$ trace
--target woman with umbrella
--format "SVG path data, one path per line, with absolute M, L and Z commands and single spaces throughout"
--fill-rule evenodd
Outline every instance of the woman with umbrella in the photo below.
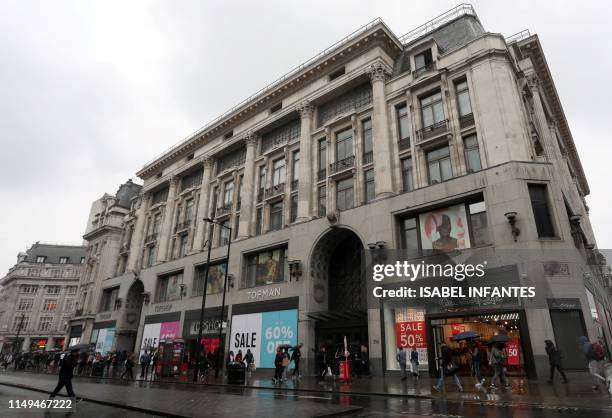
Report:
M 481 337 L 479 333 L 472 331 L 465 331 L 454 336 L 453 339 L 456 341 L 468 341 L 468 351 L 470 355 L 470 360 L 474 377 L 476 378 L 476 382 L 475 387 L 481 387 L 485 380 L 486 379 L 482 378 L 480 367 L 481 359 L 481 352 L 479 347 L 475 340 Z
M 500 385 L 504 385 L 507 389 L 512 388 L 508 381 L 505 374 L 505 364 L 506 355 L 504 349 L 505 343 L 511 339 L 506 335 L 499 334 L 492 337 L 488 344 L 492 346 L 489 356 L 489 364 L 494 368 L 494 375 L 491 382 L 491 388 L 493 389 L 497 387 L 495 383 L 499 380 Z

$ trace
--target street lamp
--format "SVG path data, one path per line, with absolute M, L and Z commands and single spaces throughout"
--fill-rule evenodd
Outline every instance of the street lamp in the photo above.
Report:
M 203 348 L 201 342 L 207 291 L 207 286 L 209 273 L 212 243 L 209 241 L 203 291 L 201 309 L 199 324 L 198 335 L 196 343 L 196 361 L 194 373 L 193 382 L 197 382 L 199 371 L 199 365 L 201 360 L 200 355 Z M 228 249 L 227 253 L 225 275 L 223 296 L 221 314 L 221 324 L 219 332 L 219 345 L 218 350 L 219 352 L 215 376 L 217 377 L 218 375 L 219 366 L 222 360 L 220 343 L 222 335 L 223 321 L 223 313 L 225 305 L 225 299 L 228 275 L 229 260 L 231 240 L 232 228 L 209 218 L 204 218 L 203 221 L 212 224 L 216 224 L 224 228 L 228 229 L 229 233 L 227 244 Z

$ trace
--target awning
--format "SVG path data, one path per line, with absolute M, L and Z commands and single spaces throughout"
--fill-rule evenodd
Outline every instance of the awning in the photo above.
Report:
M 346 310 L 344 311 L 325 311 L 311 312 L 305 315 L 312 319 L 319 321 L 329 321 L 346 320 L 350 320 L 363 319 L 367 317 L 367 312 L 359 310 Z

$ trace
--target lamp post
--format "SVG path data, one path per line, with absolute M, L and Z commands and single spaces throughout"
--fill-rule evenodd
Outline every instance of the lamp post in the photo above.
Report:
M 220 319 L 221 319 L 220 323 L 218 339 L 219 343 L 218 350 L 218 356 L 216 364 L 215 373 L 215 378 L 217 378 L 223 362 L 223 351 L 221 345 L 223 326 L 224 311 L 225 307 L 227 284 L 228 280 L 229 260 L 231 244 L 232 228 L 227 226 L 220 223 L 215 222 L 223 228 L 227 228 L 228 232 L 227 250 L 225 272 L 224 277 L 224 281 L 222 301 Z

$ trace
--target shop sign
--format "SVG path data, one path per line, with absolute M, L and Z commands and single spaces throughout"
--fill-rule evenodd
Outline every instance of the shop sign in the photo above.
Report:
M 218 332 L 221 326 L 221 320 L 218 318 L 211 319 L 207 319 L 203 321 L 202 333 L 204 334 L 212 332 Z M 189 333 L 191 335 L 197 335 L 199 331 L 200 325 L 200 320 L 195 320 L 190 322 Z
M 180 338 L 180 321 L 175 321 L 171 322 L 146 324 L 143 331 L 141 346 L 141 356 L 145 351 L 158 348 L 160 340 L 167 339 L 173 339 Z
M 110 313 L 102 313 L 98 315 L 98 320 L 106 320 L 110 319 L 112 314 Z
M 455 335 L 461 334 L 459 333 L 465 332 L 465 325 L 461 324 L 452 324 L 451 329 L 453 337 Z
M 273 288 L 265 289 L 251 290 L 247 291 L 247 298 L 251 300 L 258 300 L 281 296 L 281 287 L 275 287 Z
M 415 345 L 417 349 L 422 348 L 426 348 L 426 342 L 425 321 L 411 321 L 409 322 L 400 322 L 396 323 L 396 335 L 397 341 L 396 343 L 397 347 L 410 348 Z
M 287 344 L 293 346 L 297 345 L 298 341 L 297 336 L 297 309 L 290 310 L 278 311 L 259 313 L 240 315 L 236 315 L 232 317 L 230 340 L 230 349 L 235 353 L 242 349 L 243 356 L 249 348 L 253 354 L 256 367 L 273 368 L 276 349 L 279 345 Z
M 513 338 L 506 343 L 507 351 L 507 364 L 510 366 L 516 366 L 520 365 L 520 348 L 519 341 L 517 338 Z
M 155 305 L 154 310 L 156 313 L 167 312 L 171 311 L 173 305 L 170 303 L 166 304 Z
M 549 298 L 547 301 L 550 309 L 580 309 L 580 300 L 577 298 Z

